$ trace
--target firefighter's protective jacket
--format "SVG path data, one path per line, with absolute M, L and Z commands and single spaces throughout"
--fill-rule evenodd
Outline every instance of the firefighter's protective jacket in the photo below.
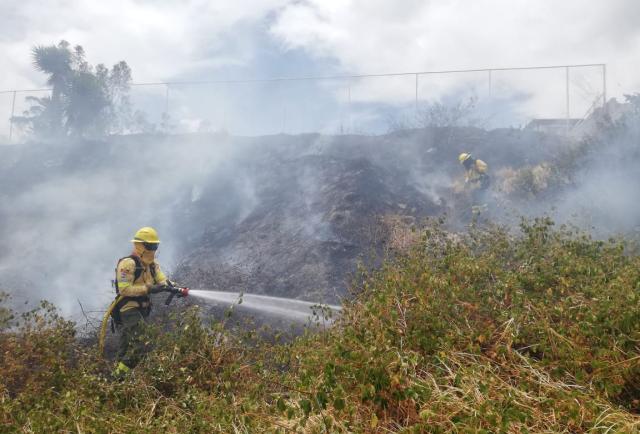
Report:
M 482 179 L 487 177 L 488 166 L 483 160 L 476 159 L 472 166 L 466 171 L 465 178 L 466 183 L 474 184 L 481 183 Z
M 166 284 L 167 279 L 157 262 L 152 263 L 155 270 L 155 280 L 151 268 L 151 264 L 146 264 L 140 260 L 140 266 L 144 268 L 137 279 L 135 279 L 136 264 L 134 260 L 128 257 L 121 260 L 118 264 L 116 272 L 117 287 L 120 294 L 126 297 L 140 297 L 136 300 L 131 300 L 125 303 L 120 310 L 120 312 L 135 308 L 148 308 L 150 305 L 149 293 L 150 287 L 156 284 Z

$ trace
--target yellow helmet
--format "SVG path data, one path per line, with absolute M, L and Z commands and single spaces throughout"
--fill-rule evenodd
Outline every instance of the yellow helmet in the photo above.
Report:
M 154 244 L 159 244 L 160 242 L 158 235 L 155 229 L 151 227 L 143 227 L 136 232 L 133 239 L 130 241 L 134 242 L 138 242 Z
M 461 153 L 458 158 L 459 162 L 462 164 L 467 160 L 472 157 L 470 153 Z

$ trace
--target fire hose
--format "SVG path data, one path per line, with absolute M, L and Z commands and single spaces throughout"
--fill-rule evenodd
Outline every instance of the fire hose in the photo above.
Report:
M 99 335 L 99 340 L 98 342 L 100 354 L 104 354 L 104 349 L 107 327 L 113 311 L 119 303 L 123 301 L 126 297 L 122 295 L 118 295 L 109 306 L 102 320 Z M 179 287 L 168 281 L 168 284 L 161 289 L 161 292 L 168 292 L 169 294 L 164 304 L 169 307 L 174 297 L 177 296 L 180 298 L 188 296 L 189 288 L 185 287 Z

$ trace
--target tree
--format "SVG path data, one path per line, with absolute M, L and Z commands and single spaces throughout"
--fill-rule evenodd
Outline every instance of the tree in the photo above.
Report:
M 43 117 L 35 122 L 41 128 L 45 128 L 41 133 L 57 136 L 63 131 L 64 104 L 63 99 L 67 92 L 70 82 L 72 70 L 72 54 L 69 48 L 69 43 L 65 41 L 61 41 L 57 46 L 53 45 L 49 46 L 35 46 L 32 50 L 33 65 L 36 69 L 49 75 L 46 83 L 52 87 L 51 98 L 46 98 L 32 99 L 31 102 L 35 102 L 39 104 L 42 109 L 32 111 L 38 117 Z
M 107 82 L 106 90 L 110 103 L 110 116 L 113 132 L 123 132 L 131 129 L 134 122 L 134 116 L 132 112 L 132 106 L 129 95 L 132 78 L 132 71 L 126 62 L 122 61 L 113 66 L 110 72 L 102 65 L 98 65 L 97 69 L 97 73 L 106 84 Z
M 109 131 L 109 120 L 107 112 L 111 104 L 106 93 L 104 83 L 101 83 L 97 76 L 90 72 L 77 72 L 73 75 L 72 84 L 68 89 L 66 109 L 66 129 L 71 135 L 78 136 L 92 135 L 91 136 L 101 135 Z
M 54 139 L 63 136 L 94 136 L 125 131 L 133 121 L 129 96 L 131 77 L 131 70 L 126 62 L 122 61 L 114 65 L 110 71 L 104 64 L 98 64 L 95 68 L 87 62 L 84 49 L 79 45 L 71 49 L 69 42 L 61 41 L 58 45 L 44 46 L 37 46 L 32 49 L 33 62 L 36 69 L 48 75 L 47 83 L 52 87 L 51 96 L 42 98 L 28 97 L 27 101 L 31 104 L 30 108 L 14 120 L 26 126 L 37 136 Z

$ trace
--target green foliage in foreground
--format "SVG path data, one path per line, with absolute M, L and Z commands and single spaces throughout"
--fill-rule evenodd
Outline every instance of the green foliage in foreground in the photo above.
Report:
M 522 226 L 522 233 L 515 237 L 500 229 L 474 230 L 463 236 L 451 236 L 436 226 L 426 230 L 419 245 L 372 273 L 361 271 L 354 284 L 354 296 L 332 328 L 285 343 L 263 342 L 251 333 L 241 336 L 228 334 L 220 321 L 204 327 L 194 311 L 180 315 L 172 332 L 148 331 L 156 347 L 127 380 L 115 381 L 109 378 L 110 365 L 74 339 L 73 325 L 56 315 L 50 305 L 24 316 L 17 327 L 0 329 L 0 428 L 1 432 L 382 432 L 532 432 L 638 432 L 640 424 L 640 259 L 619 241 L 600 242 L 564 229 L 554 230 L 550 221 L 542 220 Z

